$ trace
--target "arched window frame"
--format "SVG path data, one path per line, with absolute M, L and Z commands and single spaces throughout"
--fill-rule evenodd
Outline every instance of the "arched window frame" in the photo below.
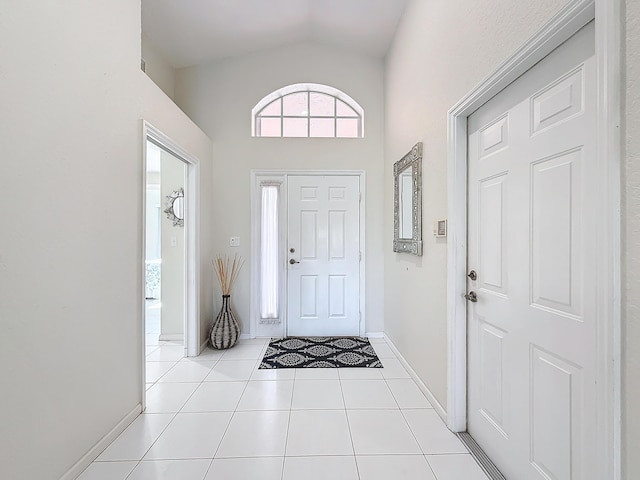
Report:
M 271 93 L 260 100 L 252 110 L 251 117 L 252 137 L 262 137 L 258 133 L 258 122 L 260 118 L 260 114 L 264 109 L 275 101 L 291 94 L 304 92 L 311 93 L 319 93 L 331 96 L 343 102 L 357 114 L 358 124 L 358 135 L 355 137 L 337 137 L 337 129 L 334 133 L 334 137 L 329 138 L 364 138 L 364 110 L 354 99 L 342 91 L 330 86 L 320 84 L 308 83 L 299 83 L 283 87 Z M 337 119 L 341 118 L 336 111 L 334 117 L 319 117 L 311 116 L 308 109 L 306 118 L 333 118 Z M 281 111 L 280 118 L 293 118 L 286 115 Z M 281 125 L 280 138 L 284 137 L 283 133 L 282 123 Z M 309 129 L 307 130 L 307 138 L 311 137 Z M 347 118 L 357 118 L 355 117 L 344 117 Z

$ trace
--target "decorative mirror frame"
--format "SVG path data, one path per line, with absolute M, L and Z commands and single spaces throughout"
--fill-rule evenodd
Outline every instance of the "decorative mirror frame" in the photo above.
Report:
M 422 174 L 421 170 L 423 151 L 423 146 L 422 142 L 418 142 L 405 156 L 394 164 L 394 231 L 393 252 L 406 253 L 422 256 L 422 193 L 421 189 L 422 183 Z M 399 238 L 400 217 L 399 184 L 400 174 L 409 167 L 413 167 L 412 174 L 412 239 Z
M 174 202 L 179 198 L 184 198 L 184 192 L 183 188 L 177 189 L 179 190 L 174 190 L 171 194 L 166 196 L 165 206 L 167 207 L 164 211 L 166 214 L 168 219 L 173 222 L 173 226 L 184 227 L 184 219 L 179 218 L 175 215 L 174 206 Z

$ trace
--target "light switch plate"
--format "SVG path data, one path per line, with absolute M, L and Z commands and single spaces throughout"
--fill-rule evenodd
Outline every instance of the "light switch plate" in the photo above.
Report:
M 240 237 L 235 236 L 231 236 L 230 239 L 229 245 L 233 247 L 237 247 L 240 246 Z

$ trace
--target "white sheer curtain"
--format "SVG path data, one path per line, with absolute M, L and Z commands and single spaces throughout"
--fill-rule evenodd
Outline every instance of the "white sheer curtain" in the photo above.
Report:
M 261 228 L 260 251 L 260 315 L 262 319 L 279 319 L 279 277 L 278 272 L 279 258 L 279 233 L 278 210 L 278 197 L 279 189 L 277 185 L 268 185 L 262 185 L 261 206 Z

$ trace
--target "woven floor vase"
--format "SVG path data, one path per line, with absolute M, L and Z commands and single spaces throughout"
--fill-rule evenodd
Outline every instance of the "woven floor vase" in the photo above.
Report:
M 233 347 L 238 341 L 240 334 L 240 327 L 230 307 L 230 295 L 222 295 L 223 302 L 221 310 L 213 324 L 210 335 L 210 340 L 211 344 L 214 349 L 227 349 Z

